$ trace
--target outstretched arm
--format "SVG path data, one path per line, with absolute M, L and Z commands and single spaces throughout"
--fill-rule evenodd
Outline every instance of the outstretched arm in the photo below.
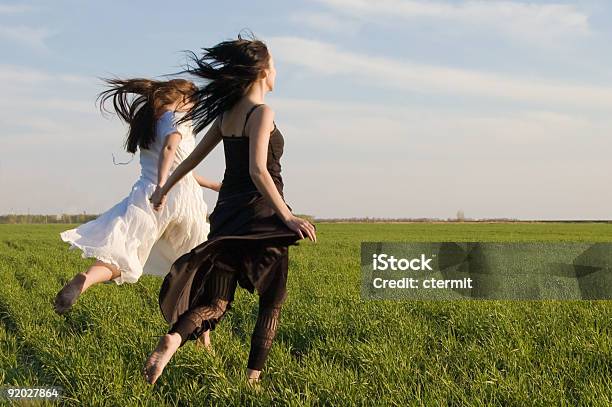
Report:
M 219 192 L 221 185 L 221 183 L 210 180 L 204 177 L 199 175 L 194 172 L 193 175 L 196 180 L 201 187 L 208 188 L 213 190 Z
M 267 168 L 267 156 L 270 134 L 274 127 L 274 112 L 266 105 L 264 105 L 253 113 L 250 123 L 247 124 L 247 133 L 249 137 L 249 172 L 254 183 L 259 191 L 272 206 L 277 214 L 289 228 L 296 232 L 303 239 L 305 233 L 312 241 L 316 241 L 316 235 L 314 227 L 310 222 L 295 216 L 291 212 L 278 191 L 270 174 Z
M 159 210 L 165 201 L 165 197 L 172 187 L 181 179 L 198 165 L 214 148 L 222 139 L 219 127 L 218 119 L 216 119 L 211 126 L 203 138 L 191 153 L 173 172 L 163 185 L 157 187 L 150 199 L 156 210 Z

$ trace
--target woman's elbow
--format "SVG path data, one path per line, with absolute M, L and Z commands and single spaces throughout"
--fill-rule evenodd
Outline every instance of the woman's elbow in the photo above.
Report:
M 163 150 L 164 155 L 173 156 L 176 152 L 176 148 L 171 146 L 165 146 Z
M 264 177 L 266 169 L 256 166 L 254 166 L 249 168 L 249 173 L 253 181 L 256 182 L 260 180 Z

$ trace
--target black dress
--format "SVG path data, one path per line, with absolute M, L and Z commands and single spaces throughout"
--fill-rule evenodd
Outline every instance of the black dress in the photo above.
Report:
M 217 203 L 209 218 L 211 228 L 208 240 L 176 260 L 163 282 L 159 296 L 161 312 L 168 323 L 173 324 L 189 309 L 211 301 L 207 297 L 206 282 L 215 270 L 231 268 L 239 285 L 253 293 L 256 289 L 260 295 L 265 292 L 285 290 L 288 261 L 288 246 L 297 244 L 300 237 L 285 225 L 255 186 L 249 173 L 249 138 L 244 135 L 240 136 L 223 137 L 226 168 Z M 280 160 L 283 153 L 284 142 L 282 134 L 276 126 L 270 135 L 267 156 L 267 168 L 278 191 L 284 199 Z M 221 253 L 230 254 L 231 261 L 218 262 Z M 212 329 L 220 318 L 210 320 L 205 328 Z M 260 105 L 256 105 L 248 113 L 245 120 L 245 127 L 251 112 Z M 284 298 L 284 293 L 273 293 L 278 297 Z

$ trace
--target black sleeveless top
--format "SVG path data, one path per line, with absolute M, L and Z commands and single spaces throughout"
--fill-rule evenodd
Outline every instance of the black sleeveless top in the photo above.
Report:
M 248 112 L 246 116 L 242 135 L 238 136 L 223 136 L 223 143 L 226 167 L 218 199 L 219 202 L 244 194 L 250 194 L 258 191 L 249 173 L 249 138 L 244 134 L 249 118 L 255 109 L 263 105 L 259 104 L 252 107 Z M 274 128 L 270 135 L 267 154 L 267 161 L 266 166 L 281 196 L 283 196 L 283 183 L 281 173 L 281 168 L 280 159 L 283 155 L 284 140 L 282 135 L 274 123 Z
M 257 188 L 253 181 L 249 172 L 249 147 L 250 141 L 243 127 L 242 136 L 223 136 L 223 141 L 226 165 L 223 181 L 215 207 L 209 217 L 210 226 L 209 239 L 225 236 L 244 236 L 248 235 L 259 238 L 265 235 L 295 235 L 276 214 L 274 209 Z M 275 125 L 269 139 L 266 166 L 280 195 L 284 201 L 280 159 L 283 153 L 284 143 L 283 136 Z M 245 128 L 252 113 L 259 105 L 255 105 L 249 111 L 245 119 Z M 285 202 L 291 211 L 291 206 Z

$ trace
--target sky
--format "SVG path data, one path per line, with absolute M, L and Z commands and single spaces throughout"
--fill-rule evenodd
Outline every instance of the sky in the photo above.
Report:
M 199 50 L 235 36 L 246 28 L 269 45 L 277 68 L 276 87 L 265 101 L 276 111 L 276 122 L 286 141 L 282 161 L 286 200 L 296 212 L 321 217 L 454 218 L 460 209 L 469 218 L 568 219 L 612 219 L 612 114 L 612 25 L 612 2 L 601 0 L 579 1 L 550 1 L 350 0 L 201 2 L 121 1 L 0 1 L 0 123 L 2 127 L 0 158 L 0 213 L 100 213 L 126 197 L 140 173 L 137 157 L 127 165 L 115 165 L 112 158 L 125 163 L 132 157 L 122 149 L 126 128 L 114 115 L 102 116 L 95 104 L 96 95 L 104 89 L 100 77 L 153 77 L 178 72 L 186 61 L 184 50 Z M 205 177 L 221 180 L 225 166 L 221 145 L 196 170 Z M 215 206 L 216 192 L 203 192 L 210 211 Z

